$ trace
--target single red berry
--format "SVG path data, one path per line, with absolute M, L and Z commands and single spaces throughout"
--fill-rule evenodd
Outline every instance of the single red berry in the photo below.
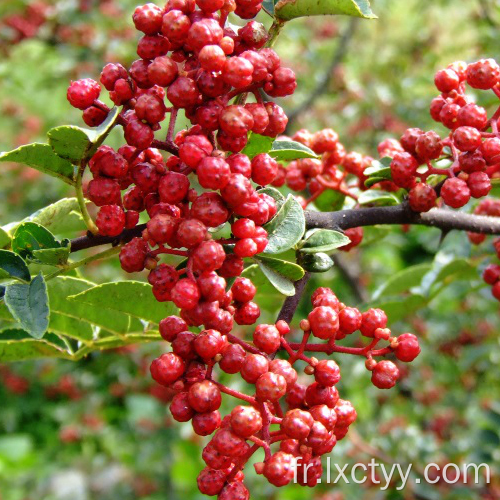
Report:
M 393 362 L 387 360 L 383 360 L 378 362 L 372 372 L 371 381 L 377 388 L 382 389 L 389 389 L 393 387 L 398 379 L 400 375 L 399 369 L 397 367 Z
M 372 308 L 362 314 L 362 321 L 361 325 L 360 330 L 363 335 L 367 337 L 373 337 L 374 333 L 377 328 L 385 328 L 387 324 L 387 317 L 384 311 L 380 309 L 376 308 Z
M 212 382 L 208 380 L 203 380 L 205 381 L 195 383 L 189 388 L 188 395 L 188 400 L 191 407 L 196 411 L 201 413 L 215 411 L 220 407 L 221 401 L 221 396 L 220 389 Z
M 150 35 L 157 33 L 161 29 L 163 12 L 159 7 L 152 3 L 148 3 L 144 5 L 136 7 L 136 8 L 132 17 L 136 29 Z
M 414 182 L 414 178 L 418 167 L 418 161 L 409 153 L 403 152 L 401 153 L 397 153 L 392 160 L 390 166 L 392 179 L 395 184 L 401 187 L 410 188 Z
M 422 183 L 418 183 L 410 190 L 408 198 L 409 203 L 412 210 L 416 212 L 426 212 L 435 206 L 437 197 L 436 193 L 432 186 Z
M 260 376 L 268 372 L 269 362 L 267 358 L 261 355 L 257 354 L 248 354 L 245 359 L 241 367 L 241 375 L 244 380 L 249 383 L 255 383 Z
M 418 355 L 420 353 L 420 349 L 418 339 L 416 336 L 410 333 L 404 333 L 397 338 L 398 344 L 394 351 L 396 356 L 398 360 L 405 362 L 410 362 L 414 360 Z
M 141 238 L 136 237 L 122 247 L 119 256 L 121 266 L 123 270 L 130 273 L 144 270 L 146 256 L 149 250 L 149 247 L 145 241 Z
M 242 346 L 235 344 L 229 344 L 223 351 L 221 360 L 219 361 L 219 365 L 222 370 L 227 373 L 233 374 L 239 372 L 244 362 L 246 353 Z
M 459 208 L 465 205 L 470 200 L 471 192 L 467 184 L 464 180 L 454 177 L 456 178 L 448 178 L 443 184 L 441 188 L 440 195 L 445 204 L 453 208 Z
M 238 307 L 235 313 L 234 318 L 235 322 L 239 325 L 251 325 L 256 322 L 260 315 L 260 310 L 259 306 L 255 303 L 250 301 Z
M 96 219 L 96 225 L 99 231 L 102 236 L 117 236 L 124 230 L 126 221 L 123 209 L 117 205 L 103 205 L 100 209 Z
M 487 266 L 483 272 L 483 279 L 486 283 L 490 285 L 494 285 L 496 282 L 500 280 L 500 265 L 496 264 L 491 264 Z
M 199 413 L 195 414 L 192 420 L 192 424 L 193 430 L 197 435 L 202 436 L 207 436 L 211 434 L 220 427 L 221 423 L 221 416 L 219 410 L 209 411 L 210 412 Z
M 447 93 L 458 88 L 460 81 L 459 77 L 456 72 L 451 69 L 443 69 L 438 71 L 435 75 L 434 80 L 436 87 L 440 92 Z
M 312 334 L 318 338 L 326 340 L 332 338 L 334 338 L 339 329 L 339 322 L 338 315 L 335 310 L 330 307 L 324 306 L 314 308 L 309 314 L 308 318 Z
M 347 335 L 353 333 L 361 327 L 362 319 L 362 315 L 358 309 L 349 307 L 344 307 L 346 308 L 340 310 L 339 315 L 339 330 L 343 335 Z
M 260 412 L 256 409 L 252 407 L 238 405 L 231 412 L 231 419 L 230 417 L 231 428 L 235 434 L 246 439 L 247 438 L 258 433 L 262 427 L 262 418 Z
M 472 151 L 479 147 L 482 142 L 481 135 L 480 131 L 475 128 L 467 126 L 461 126 L 456 129 L 453 133 L 453 140 L 456 147 L 461 151 Z
M 189 405 L 187 392 L 183 392 L 176 394 L 173 398 L 169 408 L 173 418 L 179 422 L 185 422 L 189 421 L 193 417 L 195 413 L 191 406 Z
M 72 106 L 78 109 L 84 110 L 90 107 L 99 97 L 101 89 L 99 84 L 94 80 L 88 78 L 72 82 L 69 87 L 67 93 L 67 99 Z
M 171 297 L 176 306 L 182 309 L 191 309 L 195 307 L 198 302 L 200 297 L 200 293 L 195 281 L 188 278 L 185 278 L 178 281 L 174 287 L 171 292 Z
M 350 401 L 339 399 L 334 409 L 337 415 L 336 427 L 343 428 L 350 426 L 356 419 L 357 415 L 356 411 L 352 405 Z
M 271 354 L 277 351 L 280 346 L 280 342 L 281 338 L 280 333 L 274 325 L 259 324 L 256 328 L 253 335 L 253 339 L 255 346 L 263 351 L 268 354 Z
M 285 378 L 281 375 L 272 372 L 268 372 L 261 375 L 256 382 L 256 397 L 262 401 L 277 401 L 286 394 L 287 386 Z
M 219 494 L 224 486 L 226 479 L 226 474 L 223 470 L 219 470 L 213 469 L 207 467 L 200 472 L 197 479 L 197 483 L 199 491 L 203 494 L 211 496 Z
M 153 361 L 150 368 L 152 378 L 159 384 L 167 386 L 171 384 L 181 377 L 185 369 L 185 363 L 180 357 L 173 353 L 166 353 Z
M 470 86 L 474 88 L 486 90 L 490 89 L 496 85 L 500 78 L 500 68 L 496 62 L 492 59 L 482 59 L 467 66 L 466 74 L 467 82 Z
M 469 188 L 471 196 L 475 198 L 480 198 L 486 196 L 490 191 L 492 187 L 490 177 L 484 172 L 471 172 L 467 180 L 467 184 Z
M 443 147 L 441 140 L 438 134 L 431 130 L 420 135 L 416 141 L 415 145 L 415 149 L 416 153 L 421 160 L 426 161 L 435 159 L 440 158 Z
M 316 382 L 322 385 L 327 386 L 332 386 L 337 384 L 340 380 L 341 376 L 339 367 L 335 361 L 331 360 L 320 360 L 314 368 L 314 374 Z

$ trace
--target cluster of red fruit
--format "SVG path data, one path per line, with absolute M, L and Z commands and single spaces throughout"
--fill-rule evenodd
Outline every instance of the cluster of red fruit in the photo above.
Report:
M 483 271 L 483 281 L 492 287 L 492 295 L 500 302 L 500 265 L 491 262 Z M 500 200 L 492 199 L 485 199 L 480 202 L 473 212 L 477 215 L 496 217 L 500 217 Z M 468 233 L 468 237 L 472 244 L 478 245 L 484 242 L 487 236 L 485 234 L 475 233 Z M 496 252 L 497 258 L 500 259 L 500 238 L 495 238 L 493 241 L 493 246 Z
M 208 495 L 219 495 L 219 500 L 248 499 L 249 494 L 242 482 L 244 465 L 260 447 L 264 452 L 264 461 L 255 464 L 256 473 L 263 474 L 274 486 L 283 486 L 291 482 L 296 474 L 297 480 L 302 485 L 314 486 L 322 473 L 321 456 L 332 451 L 337 441 L 345 437 L 357 414 L 350 402 L 340 399 L 336 386 L 342 376 L 335 360 L 305 356 L 304 352 L 343 353 L 366 357 L 366 366 L 372 373 L 372 382 L 377 388 L 388 389 L 394 386 L 399 376 L 399 370 L 391 360 L 377 361 L 373 358 L 393 353 L 399 361 L 410 362 L 420 353 L 417 337 L 409 332 L 392 338 L 385 313 L 379 309 L 370 309 L 364 313 L 342 304 L 330 288 L 319 288 L 312 295 L 312 312 L 299 325 L 304 334 L 300 342 L 289 342 L 290 326 L 283 319 L 274 324 L 259 324 L 254 331 L 252 344 L 232 335 L 211 328 L 194 335 L 182 318 L 175 316 L 166 317 L 159 326 L 162 337 L 171 343 L 172 351 L 154 360 L 151 366 L 152 377 L 160 384 L 176 392 L 170 405 L 171 414 L 177 422 L 191 421 L 195 433 L 204 437 L 216 432 L 203 451 L 203 458 L 207 466 L 197 478 L 200 491 Z M 217 363 L 222 372 L 240 375 L 252 388 L 253 396 L 237 391 L 218 382 L 214 368 Z M 365 347 L 354 348 L 339 346 L 336 342 L 358 330 L 372 341 Z M 244 405 L 238 405 L 223 419 L 219 413 L 222 392 L 242 401 Z M 302 384 L 294 365 L 298 361 L 305 363 L 304 374 L 314 377 L 314 381 Z M 317 344 L 307 343 L 311 335 L 326 342 Z M 388 342 L 388 347 L 375 349 L 380 340 Z M 280 445 L 276 452 L 270 449 L 275 443 Z M 285 356 L 278 359 L 278 351 Z
M 291 162 L 285 167 L 281 166 L 273 185 L 279 187 L 285 184 L 294 191 L 300 192 L 307 190 L 310 195 L 306 198 L 300 195 L 296 197 L 304 209 L 327 190 L 333 190 L 356 201 L 358 197 L 354 188 L 366 190 L 364 170 L 371 165 L 373 158 L 354 152 L 346 152 L 345 148 L 339 140 L 337 132 L 332 129 L 328 128 L 312 133 L 305 129 L 301 129 L 294 134 L 292 139 L 312 149 L 318 155 L 322 155 L 320 160 L 309 158 L 299 159 Z M 359 227 L 346 230 L 345 234 L 352 241 L 347 245 L 338 249 L 347 252 L 361 243 L 363 236 L 363 229 Z
M 495 176 L 500 169 L 500 135 L 498 131 L 499 112 L 497 110 L 489 119 L 485 109 L 473 102 L 471 97 L 465 94 L 466 84 L 474 89 L 491 90 L 500 97 L 500 67 L 493 59 L 483 59 L 473 63 L 456 62 L 437 72 L 434 81 L 441 95 L 432 100 L 430 111 L 432 118 L 450 130 L 449 136 L 442 138 L 433 130 L 425 132 L 417 128 L 411 128 L 405 131 L 399 142 L 393 142 L 393 147 L 388 156 L 392 157 L 391 167 L 392 181 L 398 186 L 409 190 L 409 204 L 414 211 L 425 212 L 434 207 L 438 196 L 447 205 L 453 208 L 459 208 L 467 204 L 471 197 L 480 198 L 487 195 L 491 188 L 491 178 Z M 445 180 L 437 186 L 433 186 L 431 176 L 446 176 Z
M 46 21 L 50 7 L 45 1 L 36 1 L 27 5 L 24 11 L 11 14 L 0 19 L 0 28 L 4 37 L 9 40 L 5 45 L 6 50 L 11 44 L 20 42 L 22 40 L 32 38 L 37 34 Z M 0 39 L 0 47 L 3 45 Z
M 149 218 L 146 231 L 123 247 L 119 258 L 126 272 L 137 272 L 147 268 L 155 297 L 160 301 L 173 301 L 189 325 L 216 329 L 224 333 L 231 331 L 234 319 L 238 324 L 253 324 L 261 314 L 258 306 L 251 301 L 256 292 L 250 280 L 238 280 L 227 293 L 225 279 L 239 276 L 243 269 L 243 259 L 262 252 L 267 244 L 267 232 L 261 227 L 277 213 L 275 199 L 256 190 L 273 182 L 279 171 L 278 163 L 265 152 L 251 159 L 240 151 L 245 147 L 249 132 L 275 137 L 284 131 L 288 119 L 278 104 L 262 101 L 261 90 L 273 97 L 292 94 L 296 86 L 294 72 L 281 66 L 279 56 L 271 49 L 263 47 L 269 36 L 261 23 L 250 21 L 236 32 L 226 25 L 227 14 L 234 11 L 245 18 L 261 5 L 246 1 L 169 0 L 164 10 L 153 4 L 137 7 L 133 15 L 135 27 L 144 33 L 136 48 L 139 58 L 127 70 L 119 64 L 109 64 L 103 68 L 100 80 L 114 103 L 123 108 L 116 123 L 124 127 L 126 144 L 117 151 L 102 145 L 88 163 L 93 177 L 88 185 L 87 196 L 99 209 L 95 223 L 101 235 L 115 236 L 137 225 L 141 212 L 146 211 Z M 101 89 L 100 84 L 90 78 L 71 83 L 67 95 L 70 104 L 83 111 L 83 119 L 90 126 L 99 126 L 108 114 L 110 109 L 99 100 Z M 158 262 L 160 254 L 172 254 L 187 257 L 187 265 L 182 269 Z M 213 240 L 209 230 L 224 225 L 231 221 L 232 238 Z M 176 116 L 181 107 L 193 126 L 174 135 Z M 160 129 L 168 113 L 170 118 L 165 141 L 155 140 L 154 132 Z M 187 176 L 194 173 L 203 192 L 198 193 Z M 243 104 L 248 94 L 254 95 L 256 102 Z M 165 162 L 160 149 L 173 153 Z M 228 104 L 235 96 L 241 104 Z M 165 96 L 171 102 L 171 107 L 165 106 Z

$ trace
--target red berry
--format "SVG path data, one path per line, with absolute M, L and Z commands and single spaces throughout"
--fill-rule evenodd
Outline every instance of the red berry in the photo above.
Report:
M 276 401 L 285 395 L 286 393 L 287 386 L 285 378 L 281 375 L 272 372 L 268 372 L 261 375 L 256 382 L 256 397 L 262 401 Z
M 200 293 L 195 281 L 188 278 L 185 278 L 178 281 L 174 287 L 171 292 L 171 297 L 176 306 L 182 309 L 191 309 L 195 307 L 198 302 L 200 297 Z
M 409 153 L 403 152 L 401 153 L 397 153 L 392 160 L 390 166 L 392 179 L 395 184 L 401 187 L 410 188 L 414 182 L 414 177 L 419 164 L 414 157 Z
M 100 209 L 96 219 L 96 225 L 101 235 L 106 236 L 117 236 L 125 229 L 125 214 L 122 208 L 117 205 L 103 205 Z
M 410 333 L 404 333 L 397 338 L 398 344 L 394 351 L 396 356 L 398 360 L 405 362 L 411 362 L 417 357 L 420 352 L 420 346 L 419 348 L 418 338 L 414 335 Z
M 314 368 L 314 374 L 316 382 L 322 385 L 327 386 L 332 386 L 337 384 L 340 380 L 340 370 L 336 362 L 332 360 L 320 360 Z
M 453 133 L 453 138 L 455 146 L 461 151 L 472 151 L 479 147 L 482 141 L 480 132 L 476 128 L 465 126 L 461 126 L 456 129 Z
M 243 406 L 239 405 L 232 410 L 230 419 L 231 427 L 234 433 L 243 438 L 247 438 L 258 433 L 262 427 L 262 418 L 260 413 L 254 407 Z
M 361 327 L 362 319 L 362 315 L 358 309 L 349 307 L 344 307 L 346 308 L 340 310 L 339 315 L 339 325 L 340 333 L 347 335 L 353 333 Z
M 159 384 L 167 386 L 171 384 L 181 377 L 185 369 L 184 361 L 180 357 L 173 353 L 166 353 L 153 361 L 150 368 L 152 378 Z
M 482 59 L 467 66 L 466 74 L 467 82 L 470 86 L 474 88 L 486 90 L 490 89 L 496 85 L 500 78 L 500 68 L 496 62 L 492 59 Z
M 383 360 L 378 362 L 372 372 L 371 381 L 377 388 L 382 389 L 389 389 L 393 387 L 398 379 L 400 374 L 398 369 L 396 365 L 392 362 L 387 360 Z
M 188 400 L 188 396 L 187 392 L 183 392 L 176 394 L 173 398 L 169 408 L 173 418 L 179 422 L 185 422 L 189 421 L 193 417 L 195 413 L 189 404 Z
M 308 317 L 312 334 L 318 338 L 326 340 L 332 338 L 334 338 L 339 329 L 339 322 L 338 315 L 335 310 L 330 307 L 324 306 L 314 308 L 309 314 Z
M 451 69 L 442 69 L 436 73 L 434 78 L 434 82 L 437 88 L 440 92 L 447 93 L 458 88 L 460 80 L 456 72 Z
M 363 336 L 369 337 L 373 337 L 374 333 L 377 328 L 385 328 L 387 324 L 387 317 L 384 311 L 376 308 L 372 308 L 362 314 L 362 322 L 360 330 Z
M 215 411 L 220 407 L 221 401 L 221 396 L 220 389 L 212 382 L 208 380 L 203 380 L 205 381 L 195 383 L 189 388 L 188 395 L 188 400 L 190 405 L 195 411 L 203 413 L 204 412 Z
M 441 189 L 440 194 L 442 199 L 445 204 L 453 208 L 459 208 L 465 205 L 470 200 L 471 194 L 470 190 L 466 182 L 459 178 L 448 178 L 444 183 Z
M 484 172 L 472 172 L 469 176 L 467 180 L 467 184 L 469 188 L 471 196 L 475 198 L 485 197 L 490 191 L 492 187 L 490 177 Z
M 215 430 L 219 428 L 221 424 L 221 418 L 220 414 L 218 410 L 201 413 L 195 414 L 192 420 L 192 426 L 195 433 L 200 436 L 206 436 L 212 434 Z
M 135 238 L 121 248 L 119 256 L 121 266 L 123 270 L 130 273 L 144 270 L 146 256 L 149 250 L 149 247 L 145 241 L 141 238 Z
M 220 367 L 224 372 L 232 374 L 239 372 L 245 359 L 246 352 L 241 345 L 235 344 L 229 344 L 225 349 L 222 354 L 222 359 L 218 362 Z
M 295 473 L 296 462 L 294 456 L 290 454 L 279 451 L 271 456 L 265 463 L 264 467 L 263 474 L 270 483 L 278 487 L 284 486 L 291 482 L 294 477 Z
M 133 21 L 136 29 L 145 33 L 145 34 L 152 35 L 158 33 L 161 28 L 163 11 L 159 7 L 152 3 L 148 3 L 144 5 L 136 7 L 133 16 Z
M 251 325 L 256 322 L 260 315 L 260 309 L 256 303 L 252 302 L 248 302 L 240 306 L 239 306 L 235 313 L 234 318 L 235 322 L 239 325 Z
M 72 82 L 69 87 L 67 93 L 67 99 L 72 106 L 78 109 L 84 110 L 90 107 L 99 97 L 101 89 L 99 84 L 94 80 L 88 78 Z
M 487 266 L 483 272 L 483 279 L 486 283 L 490 285 L 494 285 L 496 282 L 500 280 L 500 265 L 496 264 L 491 264 Z
M 426 212 L 435 206 L 437 197 L 436 193 L 432 186 L 422 183 L 418 183 L 410 190 L 408 198 L 410 206 L 413 211 L 420 212 Z
M 249 383 L 255 383 L 259 377 L 268 371 L 269 366 L 269 362 L 267 358 L 261 355 L 257 354 L 248 354 L 245 359 L 241 368 L 241 375 L 244 380 Z
M 280 346 L 280 341 L 281 337 L 279 332 L 274 325 L 269 325 L 261 324 L 256 327 L 253 335 L 253 339 L 255 346 L 263 351 L 268 354 L 271 354 L 277 351 Z

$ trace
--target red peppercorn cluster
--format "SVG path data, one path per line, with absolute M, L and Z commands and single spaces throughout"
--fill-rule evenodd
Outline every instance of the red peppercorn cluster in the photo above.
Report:
M 181 422 L 191 421 L 194 432 L 201 436 L 213 435 L 201 454 L 206 465 L 198 477 L 198 488 L 206 495 L 218 495 L 219 500 L 238 498 L 249 499 L 249 494 L 242 482 L 244 477 L 242 469 L 259 447 L 265 451 L 265 461 L 255 464 L 255 470 L 275 486 L 284 486 L 294 479 L 296 466 L 298 483 L 313 487 L 322 473 L 321 456 L 332 451 L 338 441 L 344 438 L 357 415 L 351 403 L 340 398 L 336 386 L 341 378 L 339 366 L 332 358 L 320 359 L 306 356 L 306 352 L 355 354 L 366 358 L 366 366 L 372 373 L 372 382 L 377 388 L 388 389 L 394 386 L 399 376 L 399 370 L 391 360 L 377 361 L 373 358 L 393 353 L 399 361 L 411 362 L 420 352 L 417 336 L 407 333 L 392 338 L 385 313 L 379 309 L 370 309 L 364 313 L 341 303 L 330 288 L 319 288 L 312 295 L 312 310 L 299 326 L 303 332 L 301 342 L 289 342 L 290 327 L 283 319 L 274 324 L 260 324 L 254 329 L 252 343 L 211 327 L 196 334 L 188 330 L 188 323 L 179 316 L 169 316 L 160 322 L 160 333 L 171 345 L 172 351 L 162 355 L 151 363 L 151 374 L 155 381 L 175 392 L 169 410 L 175 420 Z M 217 365 L 222 372 L 240 375 L 250 389 L 249 395 L 217 382 Z M 231 289 L 237 300 L 250 300 L 255 292 L 245 278 L 238 278 Z M 366 347 L 356 348 L 340 346 L 338 342 L 358 330 L 371 341 Z M 223 393 L 241 402 L 223 419 L 219 413 Z M 295 365 L 298 361 L 304 364 L 304 380 L 300 379 Z M 307 342 L 312 336 L 325 342 L 316 344 Z M 375 349 L 381 340 L 389 343 L 386 347 Z M 284 353 L 286 359 L 276 357 L 278 352 Z
M 426 132 L 417 128 L 411 128 L 405 131 L 398 144 L 394 142 L 391 166 L 392 181 L 399 187 L 409 190 L 408 200 L 411 208 L 418 212 L 425 212 L 434 207 L 439 196 L 443 203 L 453 208 L 463 207 L 471 198 L 481 198 L 487 195 L 491 188 L 491 178 L 497 176 L 500 169 L 500 135 L 498 131 L 498 111 L 489 118 L 486 110 L 473 102 L 472 98 L 465 93 L 467 85 L 474 89 L 483 90 L 491 90 L 500 97 L 500 66 L 492 59 L 483 59 L 473 63 L 455 62 L 435 74 L 434 82 L 441 94 L 432 101 L 430 111 L 432 118 L 451 131 L 446 138 L 431 130 Z M 437 190 L 431 185 L 429 177 L 438 175 L 446 177 Z
M 337 133 L 332 129 L 327 128 L 313 134 L 305 129 L 301 129 L 294 134 L 292 139 L 312 149 L 322 159 L 306 158 L 292 161 L 285 167 L 280 165 L 278 174 L 272 183 L 276 188 L 285 185 L 294 191 L 308 191 L 308 198 L 298 194 L 297 198 L 304 209 L 327 190 L 333 190 L 356 201 L 358 197 L 355 189 L 366 189 L 364 185 L 366 178 L 363 171 L 372 164 L 373 158 L 354 152 L 347 152 L 340 141 Z M 347 229 L 345 233 L 351 241 L 348 245 L 338 248 L 343 251 L 348 251 L 360 244 L 363 237 L 363 228 Z
M 484 282 L 492 287 L 491 291 L 494 298 L 500 301 L 500 265 L 491 262 L 484 270 L 482 275 Z M 496 217 L 500 217 L 500 200 L 492 199 L 486 199 L 481 201 L 473 212 L 477 215 Z M 479 245 L 485 241 L 487 237 L 485 234 L 475 233 L 468 233 L 468 237 L 471 243 L 475 245 Z M 497 258 L 500 259 L 500 238 L 493 238 L 493 245 Z
M 34 1 L 25 6 L 25 10 L 7 15 L 0 19 L 0 28 L 2 31 L 2 38 L 0 45 L 3 49 L 5 40 L 5 49 L 13 44 L 18 43 L 23 40 L 32 38 L 36 36 L 41 28 L 45 23 L 51 8 L 49 4 L 43 1 Z
M 100 81 L 116 106 L 123 106 L 117 121 L 123 128 L 126 144 L 117 150 L 102 145 L 88 163 L 93 177 L 88 185 L 87 197 L 100 208 L 95 222 L 100 234 L 113 237 L 137 225 L 142 211 L 149 217 L 146 230 L 123 247 L 120 254 L 121 265 L 126 272 L 150 271 L 149 278 L 156 300 L 174 302 L 188 326 L 203 326 L 230 333 L 234 321 L 241 325 L 252 325 L 260 315 L 259 307 L 252 300 L 256 290 L 248 279 L 238 280 L 228 292 L 226 278 L 238 277 L 243 269 L 243 258 L 255 256 L 267 247 L 267 232 L 261 227 L 274 216 L 277 209 L 275 199 L 257 189 L 272 183 L 279 172 L 278 162 L 264 152 L 251 159 L 241 151 L 246 145 L 249 132 L 275 137 L 286 129 L 287 117 L 277 104 L 263 101 L 261 91 L 272 97 L 292 94 L 296 86 L 294 72 L 281 66 L 279 56 L 271 49 L 263 47 L 269 37 L 263 25 L 252 20 L 236 31 L 225 22 L 232 11 L 244 18 L 251 17 L 260 9 L 260 3 L 211 0 L 169 0 L 164 9 L 150 3 L 136 8 L 132 18 L 136 28 L 144 34 L 136 47 L 139 58 L 127 69 L 121 65 L 110 63 L 102 71 Z M 70 104 L 83 111 L 83 119 L 90 126 L 99 126 L 109 114 L 109 108 L 99 100 L 102 85 L 88 78 L 71 83 L 66 94 Z M 187 257 L 186 266 L 182 270 L 158 261 L 163 253 Z M 209 229 L 222 227 L 228 221 L 233 235 L 228 239 L 213 240 Z M 175 120 L 181 108 L 193 126 L 174 135 Z M 170 114 L 165 142 L 155 139 L 155 134 Z M 255 103 L 243 103 L 247 94 L 255 96 Z M 166 160 L 160 150 L 168 150 L 171 154 Z M 197 180 L 198 190 L 194 188 L 193 177 Z

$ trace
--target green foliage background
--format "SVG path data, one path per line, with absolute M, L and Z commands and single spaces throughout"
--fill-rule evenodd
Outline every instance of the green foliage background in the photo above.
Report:
M 403 492 L 354 485 L 318 486 L 314 491 L 291 487 L 275 490 L 248 468 L 245 472 L 254 499 L 296 499 L 308 496 L 324 500 L 377 499 L 491 499 L 500 497 L 500 418 L 498 306 L 479 278 L 487 253 L 493 253 L 491 242 L 478 249 L 472 248 L 464 234 L 449 234 L 441 244 L 438 231 L 413 227 L 409 231 L 374 228 L 368 231 L 361 249 L 343 257 L 370 303 L 386 303 L 395 332 L 413 331 L 420 337 L 423 353 L 409 368 L 404 380 L 392 391 L 379 391 L 372 387 L 362 361 L 337 357 L 343 376 L 339 389 L 343 397 L 352 401 L 360 415 L 348 438 L 336 447 L 331 458 L 339 463 L 369 461 L 372 455 L 389 463 L 414 463 L 414 471 L 430 463 L 487 462 L 492 468 L 493 484 L 488 487 L 411 485 Z M 194 479 L 202 466 L 200 455 L 203 441 L 192 435 L 189 424 L 172 424 L 163 393 L 149 381 L 148 362 L 166 347 L 157 343 L 91 355 L 77 364 L 55 359 L 4 365 L 0 369 L 0 500 L 112 500 L 200 498 Z M 427 107 L 436 93 L 432 82 L 434 71 L 457 59 L 474 60 L 480 57 L 500 58 L 497 40 L 500 27 L 500 4 L 494 0 L 432 1 L 374 0 L 371 5 L 380 18 L 376 21 L 357 20 L 354 34 L 323 95 L 293 122 L 293 131 L 304 126 L 313 131 L 329 125 L 337 130 L 345 146 L 376 156 L 376 143 L 389 136 L 398 137 L 407 126 L 432 127 Z M 78 0 L 53 1 L 50 18 L 34 38 L 13 45 L 10 30 L 1 23 L 3 16 L 22 10 L 28 1 L 9 1 L 0 4 L 0 151 L 43 138 L 49 128 L 65 123 L 81 124 L 79 114 L 66 103 L 67 80 L 97 75 L 106 61 L 132 62 L 136 37 L 129 20 L 136 1 L 104 2 L 90 1 L 88 12 L 80 12 Z M 326 73 L 340 37 L 352 21 L 339 17 L 295 20 L 286 27 L 275 49 L 298 74 L 299 90 L 282 104 L 290 113 L 303 103 Z M 0 220 L 3 225 L 20 219 L 72 192 L 66 185 L 27 169 L 2 166 L 0 189 Z M 312 286 L 331 285 L 342 300 L 353 306 L 361 303 L 343 273 L 336 269 L 316 278 Z M 124 278 L 114 260 L 85 268 L 82 276 L 100 282 Z M 264 320 L 274 318 L 282 297 L 264 287 L 260 299 Z M 414 278 L 393 279 L 409 266 L 425 264 Z M 304 300 L 297 317 L 306 316 L 309 306 Z

